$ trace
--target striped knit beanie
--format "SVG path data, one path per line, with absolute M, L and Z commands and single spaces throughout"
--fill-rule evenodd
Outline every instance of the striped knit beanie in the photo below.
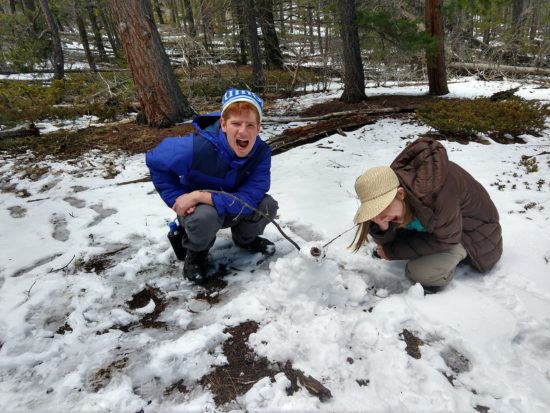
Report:
M 253 105 L 257 109 L 261 122 L 263 114 L 263 102 L 261 98 L 253 92 L 246 90 L 240 90 L 232 88 L 227 90 L 224 94 L 222 98 L 222 106 L 221 115 L 223 115 L 224 111 L 232 104 L 236 102 L 247 102 Z

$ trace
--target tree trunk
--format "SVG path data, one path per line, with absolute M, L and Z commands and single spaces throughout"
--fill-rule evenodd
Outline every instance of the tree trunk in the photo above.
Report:
M 87 4 L 86 6 L 92 29 L 94 36 L 94 42 L 97 50 L 99 54 L 101 60 L 105 61 L 107 58 L 105 50 L 103 43 L 100 29 L 97 20 L 95 11 L 95 7 L 92 0 L 87 0 Z
M 512 26 L 513 34 L 512 45 L 518 48 L 525 29 L 527 18 L 527 0 L 513 0 L 512 5 Z
M 429 94 L 439 96 L 449 93 L 447 81 L 444 45 L 444 37 L 442 24 L 441 7 L 441 0 L 425 0 L 425 23 L 427 32 L 434 38 L 436 45 L 434 50 L 428 50 L 426 55 L 429 86 Z
M 252 69 L 252 83 L 251 88 L 257 92 L 261 92 L 265 89 L 266 81 L 262 65 L 260 48 L 257 30 L 256 15 L 254 5 L 254 0 L 244 0 L 244 6 L 243 8 L 248 30 L 249 49 Z
M 210 43 L 209 38 L 210 40 L 211 21 L 207 5 L 205 0 L 200 0 L 200 11 L 202 26 L 204 45 L 205 49 L 208 50 L 210 49 Z
M 283 0 L 279 0 L 279 10 L 278 8 L 279 17 L 280 33 L 283 38 L 285 35 L 285 23 L 284 25 L 285 20 L 284 7 L 284 2 Z
M 258 0 L 256 4 L 258 11 L 258 16 L 263 36 L 264 52 L 267 68 L 283 68 L 283 60 L 275 27 L 273 12 L 273 0 Z
M 177 12 L 175 2 L 175 0 L 168 0 L 168 5 L 170 13 L 170 19 L 172 24 L 177 24 Z M 176 27 L 179 27 L 179 23 L 178 26 Z
M 11 14 L 15 14 L 16 13 L 16 9 L 15 0 L 9 0 L 9 7 Z
M 321 0 L 317 0 L 316 18 L 317 38 L 318 40 L 319 54 L 323 55 L 323 42 L 321 26 L 322 26 L 321 7 Z M 328 30 L 328 27 L 324 29 Z
M 159 24 L 164 24 L 164 21 L 162 13 L 162 8 L 160 3 L 159 0 L 153 0 L 154 4 L 154 8 L 158 18 Z
M 193 116 L 194 112 L 180 89 L 163 46 L 147 0 L 108 0 L 114 23 L 127 59 L 130 70 L 141 106 L 143 108 L 144 122 L 152 126 L 163 127 L 186 120 Z
M 33 0 L 22 0 L 21 5 L 22 3 L 23 8 L 29 10 L 33 12 L 36 11 L 35 1 Z
M 238 32 L 238 37 L 239 55 L 237 61 L 238 64 L 243 65 L 247 64 L 246 37 L 246 24 L 245 20 L 242 0 L 231 0 L 233 18 L 234 24 L 236 21 Z
M 116 58 L 119 56 L 120 48 L 120 42 L 118 36 L 113 28 L 112 22 L 110 18 L 106 14 L 102 8 L 100 8 L 99 13 L 100 19 L 107 34 L 108 40 L 114 54 Z
M 50 33 L 53 49 L 54 80 L 55 79 L 59 80 L 64 78 L 64 59 L 60 36 L 57 24 L 55 19 L 50 10 L 46 0 L 39 0 L 40 6 L 45 16 Z
M 195 38 L 196 36 L 196 30 L 194 20 L 193 11 L 190 2 L 190 0 L 184 0 L 185 14 L 189 32 L 191 36 L 191 37 Z
M 289 0 L 288 12 L 289 30 L 292 35 L 294 33 L 293 18 L 293 12 L 294 12 L 293 8 L 293 4 L 292 0 Z
M 89 45 L 88 35 L 87 34 L 85 25 L 81 15 L 80 9 L 81 5 L 80 6 L 79 0 L 74 0 L 73 6 L 74 6 L 75 19 L 80 38 L 85 52 L 86 58 L 90 68 L 93 72 L 97 72 L 97 68 L 92 54 Z
M 341 21 L 341 33 L 343 48 L 343 69 L 344 73 L 343 77 L 344 89 L 340 100 L 347 103 L 351 103 L 358 102 L 367 98 L 365 94 L 365 86 L 363 66 L 361 58 L 358 29 L 356 19 L 355 0 L 342 0 L 338 2 Z
M 308 37 L 310 55 L 315 53 L 314 42 L 314 38 L 313 17 L 313 6 L 311 0 L 309 0 L 306 5 L 307 9 L 307 15 Z

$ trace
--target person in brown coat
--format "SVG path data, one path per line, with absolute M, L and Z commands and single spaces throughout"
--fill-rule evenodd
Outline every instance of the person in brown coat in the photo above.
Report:
M 369 233 L 377 245 L 375 255 L 388 260 L 409 260 L 405 271 L 408 278 L 423 285 L 426 290 L 434 292 L 445 286 L 452 280 L 456 266 L 467 257 L 472 265 L 482 273 L 491 269 L 502 255 L 502 235 L 498 212 L 487 191 L 465 170 L 449 160 L 445 149 L 437 140 L 421 138 L 408 145 L 389 166 L 371 168 L 356 179 L 355 188 L 361 203 L 353 222 L 359 226 L 354 242 L 355 253 L 367 241 Z

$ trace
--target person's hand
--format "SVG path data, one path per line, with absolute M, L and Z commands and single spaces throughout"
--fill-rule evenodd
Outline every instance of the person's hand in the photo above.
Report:
M 176 212 L 178 216 L 186 216 L 191 214 L 195 212 L 196 206 L 198 203 L 193 191 L 191 193 L 180 195 L 176 200 L 172 208 Z
M 382 245 L 377 245 L 376 250 L 376 254 L 382 259 L 388 260 L 388 258 L 385 253 Z

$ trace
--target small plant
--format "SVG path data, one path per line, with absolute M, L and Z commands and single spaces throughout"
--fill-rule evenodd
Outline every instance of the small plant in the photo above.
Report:
M 538 191 L 541 191 L 542 187 L 545 183 L 545 180 L 541 178 L 542 179 L 540 179 L 535 183 L 537 183 Z
M 442 134 L 460 138 L 471 138 L 479 134 L 485 134 L 501 142 L 512 141 L 509 137 L 515 138 L 522 134 L 530 133 L 535 134 L 543 129 L 548 109 L 534 102 L 515 97 L 509 100 L 492 101 L 488 98 L 481 98 L 470 100 L 459 100 L 443 99 L 433 103 L 429 103 L 417 109 L 418 118 L 423 122 L 432 127 Z
M 496 182 L 489 184 L 492 186 L 496 186 L 498 190 L 502 191 L 504 190 L 506 186 L 502 181 L 498 180 Z
M 539 171 L 538 170 L 538 163 L 536 157 L 531 157 L 523 155 L 522 156 L 519 165 L 525 167 L 527 173 L 531 173 Z

